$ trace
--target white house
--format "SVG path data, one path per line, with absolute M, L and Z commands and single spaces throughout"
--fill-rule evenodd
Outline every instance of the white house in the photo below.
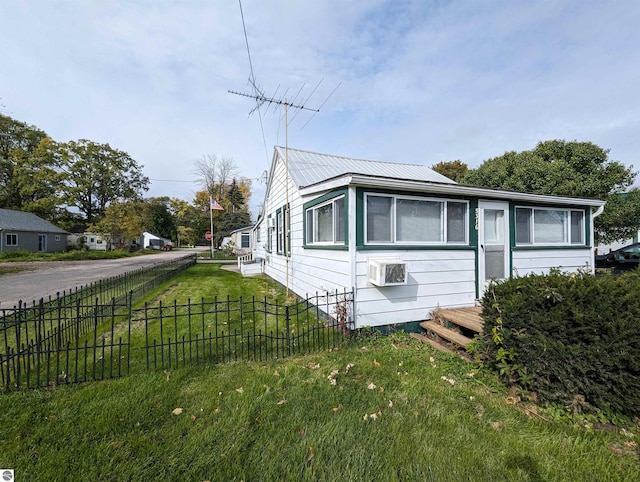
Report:
M 597 200 L 537 195 L 460 185 L 422 165 L 371 161 L 276 147 L 273 159 L 262 212 L 254 229 L 255 243 L 252 256 L 262 260 L 264 273 L 302 296 L 319 292 L 354 290 L 354 315 L 356 327 L 398 324 L 428 319 L 435 308 L 475 306 L 491 279 L 546 272 L 555 267 L 566 271 L 593 270 L 593 219 L 603 211 L 604 202 Z
M 239 228 L 231 232 L 229 236 L 224 238 L 221 244 L 223 248 L 227 245 L 233 243 L 233 248 L 234 254 L 242 256 L 252 252 L 254 244 L 252 234 L 253 230 L 253 226 L 247 226 L 245 227 Z
M 86 231 L 77 233 L 73 232 L 67 236 L 67 246 L 73 248 L 85 247 L 89 250 L 93 250 L 106 251 L 108 243 L 99 235 Z

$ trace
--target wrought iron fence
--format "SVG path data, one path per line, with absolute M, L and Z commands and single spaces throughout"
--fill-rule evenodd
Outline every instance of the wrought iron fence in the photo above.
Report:
M 114 378 L 131 373 L 179 368 L 186 365 L 223 363 L 242 360 L 260 361 L 329 349 L 338 345 L 353 328 L 353 291 L 319 294 L 287 304 L 272 303 L 265 299 L 216 299 L 194 303 L 151 306 L 147 304 L 142 309 L 132 309 L 134 294 L 132 290 L 127 296 L 115 298 L 104 304 L 97 299 L 92 304 L 83 304 L 78 299 L 73 307 L 48 306 L 44 303 L 18 313 L 20 318 L 0 323 L 0 365 L 1 369 L 0 381 L 5 390 L 44 387 L 53 385 Z

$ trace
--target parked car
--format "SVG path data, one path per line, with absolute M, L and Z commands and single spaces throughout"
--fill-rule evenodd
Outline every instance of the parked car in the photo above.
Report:
M 640 264 L 640 243 L 636 243 L 624 247 L 606 254 L 595 256 L 595 265 L 596 269 L 611 268 L 614 273 L 629 271 L 637 268 Z

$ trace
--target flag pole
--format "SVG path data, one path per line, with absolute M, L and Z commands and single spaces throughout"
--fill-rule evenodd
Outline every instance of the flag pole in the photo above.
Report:
M 213 218 L 212 214 L 213 210 L 213 200 L 211 196 L 210 197 L 209 211 L 210 213 L 210 221 L 211 241 L 211 248 L 210 246 L 211 258 L 213 261 L 214 257 L 214 249 L 213 244 L 214 242 L 214 238 L 213 233 L 214 235 L 213 226 Z

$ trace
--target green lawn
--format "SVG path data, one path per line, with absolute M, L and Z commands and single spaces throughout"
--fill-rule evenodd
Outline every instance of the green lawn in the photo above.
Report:
M 619 429 L 602 431 L 545 420 L 511 404 L 491 376 L 452 356 L 437 353 L 401 334 L 385 338 L 356 340 L 341 350 L 265 363 L 238 363 L 225 366 L 200 367 L 51 389 L 0 395 L 0 467 L 16 469 L 16 480 L 415 480 L 452 481 L 463 480 L 584 481 L 589 480 L 636 481 L 640 475 L 638 426 L 632 435 Z
M 55 253 L 37 252 L 35 253 L 22 250 L 16 251 L 12 251 L 0 253 L 0 262 L 4 263 L 13 262 L 53 261 L 67 261 L 111 259 L 138 256 L 148 254 L 156 254 L 160 251 L 147 249 L 143 249 L 133 252 L 129 252 L 125 250 L 113 250 L 109 251 L 89 250 L 73 250 Z
M 125 377 L 121 379 L 56 387 L 51 389 L 0 394 L 0 467 L 16 469 L 16 480 L 142 481 L 159 480 L 272 480 L 543 481 L 635 481 L 640 479 L 640 423 L 600 430 L 581 422 L 557 421 L 552 415 L 515 401 L 489 373 L 454 356 L 439 353 L 399 332 L 388 337 L 353 338 L 335 350 L 266 362 L 233 363 L 221 366 L 201 366 Z M 197 265 L 149 295 L 154 303 L 187 302 L 215 296 L 232 298 L 258 292 L 283 300 L 285 292 L 266 278 L 244 278 L 213 265 Z

